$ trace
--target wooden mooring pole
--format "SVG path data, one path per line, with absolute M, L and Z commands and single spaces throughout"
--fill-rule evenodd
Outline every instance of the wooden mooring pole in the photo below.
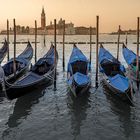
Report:
M 127 47 L 128 42 L 127 33 L 126 31 L 126 36 L 125 43 Z
M 35 64 L 37 61 L 37 21 L 35 19 Z
M 55 58 L 54 61 L 55 65 L 54 76 L 54 90 L 56 90 L 56 19 L 54 19 L 54 48 L 55 46 L 54 52 L 55 50 L 54 54 Z
M 63 69 L 64 72 L 65 70 L 65 19 L 63 22 L 63 63 L 62 61 L 63 65 L 62 63 Z
M 139 21 L 140 23 L 139 18 L 138 16 L 137 21 L 137 75 L 136 73 L 137 81 L 137 86 L 139 90 L 139 81 L 138 83 L 139 77 L 139 30 L 140 32 L 139 27 L 139 23 L 140 25 Z
M 120 38 L 120 34 L 121 26 L 119 24 L 118 34 L 117 47 L 117 60 L 119 60 L 119 50 Z
M 8 45 L 7 43 L 8 47 L 8 52 L 7 57 L 7 61 L 9 61 L 9 20 L 7 18 L 7 41 Z
M 16 23 L 15 19 L 13 19 L 14 29 L 14 55 L 13 64 L 13 68 L 14 76 L 16 76 Z
M 91 65 L 92 53 L 92 27 L 88 28 L 91 30 L 89 30 L 90 36 L 90 65 L 89 69 L 91 72 Z
M 45 26 L 44 33 L 44 42 L 43 40 L 44 44 L 44 48 L 46 45 L 46 28 Z
M 99 39 L 99 16 L 96 16 L 96 77 L 95 82 L 96 86 L 95 84 L 96 88 L 98 88 L 98 53 Z

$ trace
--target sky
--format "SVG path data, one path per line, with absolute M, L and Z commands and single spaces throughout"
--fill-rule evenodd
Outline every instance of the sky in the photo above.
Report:
M 99 15 L 100 19 L 100 32 L 108 32 L 117 31 L 120 24 L 122 29 L 136 29 L 137 17 L 140 16 L 140 0 L 0 0 L 0 29 L 6 29 L 6 20 L 9 19 L 10 25 L 13 26 L 13 18 L 17 19 L 16 20 L 16 24 L 18 25 L 22 25 L 26 26 L 28 25 L 32 27 L 34 26 L 34 20 L 38 20 L 37 21 L 38 26 L 40 26 L 40 16 L 43 5 L 45 10 L 46 15 L 46 19 L 47 25 L 50 24 L 50 21 L 54 21 L 54 19 L 57 19 L 57 21 L 61 18 L 65 19 L 67 23 L 68 22 L 73 22 L 75 26 L 84 26 L 88 27 L 91 26 L 95 27 L 96 25 L 96 16 Z

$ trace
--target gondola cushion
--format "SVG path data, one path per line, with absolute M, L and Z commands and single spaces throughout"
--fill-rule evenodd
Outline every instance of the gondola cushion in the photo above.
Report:
M 88 75 L 85 75 L 81 73 L 77 72 L 74 74 L 74 81 L 79 85 L 87 85 L 85 84 L 89 83 L 90 79 Z
M 116 88 L 121 91 L 124 92 L 129 88 L 129 82 L 128 78 L 125 77 L 119 74 L 118 74 L 113 77 L 109 77 L 110 84 L 115 88 Z

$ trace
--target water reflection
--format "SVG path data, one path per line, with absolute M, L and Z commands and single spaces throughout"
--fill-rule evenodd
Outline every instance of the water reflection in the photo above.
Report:
M 3 133 L 3 138 L 8 136 L 10 132 L 13 129 L 14 132 L 14 128 L 18 128 L 19 125 L 25 120 L 26 120 L 27 116 L 30 115 L 31 112 L 33 107 L 34 107 L 34 105 L 39 103 L 39 98 L 40 98 L 44 95 L 45 91 L 45 87 L 40 87 L 40 89 L 35 90 L 37 91 L 31 92 L 28 94 L 26 94 L 26 95 L 19 98 L 17 100 L 14 107 L 13 114 L 10 115 L 7 123 L 5 124 L 8 126 L 8 130 L 7 128 Z
M 71 132 L 74 137 L 74 140 L 80 135 L 80 131 L 82 124 L 83 121 L 86 120 L 87 114 L 86 109 L 87 111 L 87 107 L 88 109 L 90 105 L 89 102 L 89 95 L 91 94 L 87 93 L 81 96 L 79 96 L 76 98 L 72 95 L 70 94 L 72 93 L 68 93 L 68 104 L 69 102 L 68 106 L 70 110 L 70 113 L 69 113 L 71 116 L 71 128 L 72 132 Z
M 2 103 L 4 99 L 5 98 L 0 96 L 0 104 L 2 104 Z
M 124 102 L 117 97 L 112 95 L 112 93 L 104 87 L 103 86 L 103 90 L 106 96 L 107 100 L 110 104 L 110 107 L 113 113 L 118 116 L 118 119 L 120 123 L 120 130 L 123 134 L 123 136 L 127 138 L 127 139 L 133 137 L 135 133 L 135 127 L 134 127 L 135 125 L 133 119 L 135 114 L 132 114 L 133 107 L 129 104 L 125 102 Z

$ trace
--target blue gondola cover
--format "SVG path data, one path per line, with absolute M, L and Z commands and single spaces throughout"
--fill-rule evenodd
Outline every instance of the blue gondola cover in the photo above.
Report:
M 106 60 L 109 61 L 107 60 L 113 61 L 114 59 L 114 57 L 104 48 L 100 48 L 99 53 L 99 63 L 103 63 L 104 60 L 104 64 Z
M 123 54 L 124 58 L 128 65 L 129 65 L 134 62 L 134 61 L 136 58 L 136 54 L 132 51 L 125 47 L 123 49 Z
M 88 59 L 86 57 L 81 51 L 79 48 L 75 47 L 73 47 L 72 53 L 70 57 L 70 59 L 68 65 L 68 72 L 70 72 L 71 68 L 71 66 L 70 65 L 75 62 L 78 61 L 84 61 L 88 63 L 89 63 Z
M 118 89 L 122 92 L 124 92 L 128 89 L 129 85 L 129 81 L 128 78 L 125 77 L 119 74 L 115 75 L 117 76 L 111 77 L 109 78 L 110 84 L 114 87 Z
M 90 79 L 88 75 L 85 75 L 81 73 L 77 72 L 74 74 L 74 79 L 77 84 L 80 85 L 84 85 L 90 82 Z

